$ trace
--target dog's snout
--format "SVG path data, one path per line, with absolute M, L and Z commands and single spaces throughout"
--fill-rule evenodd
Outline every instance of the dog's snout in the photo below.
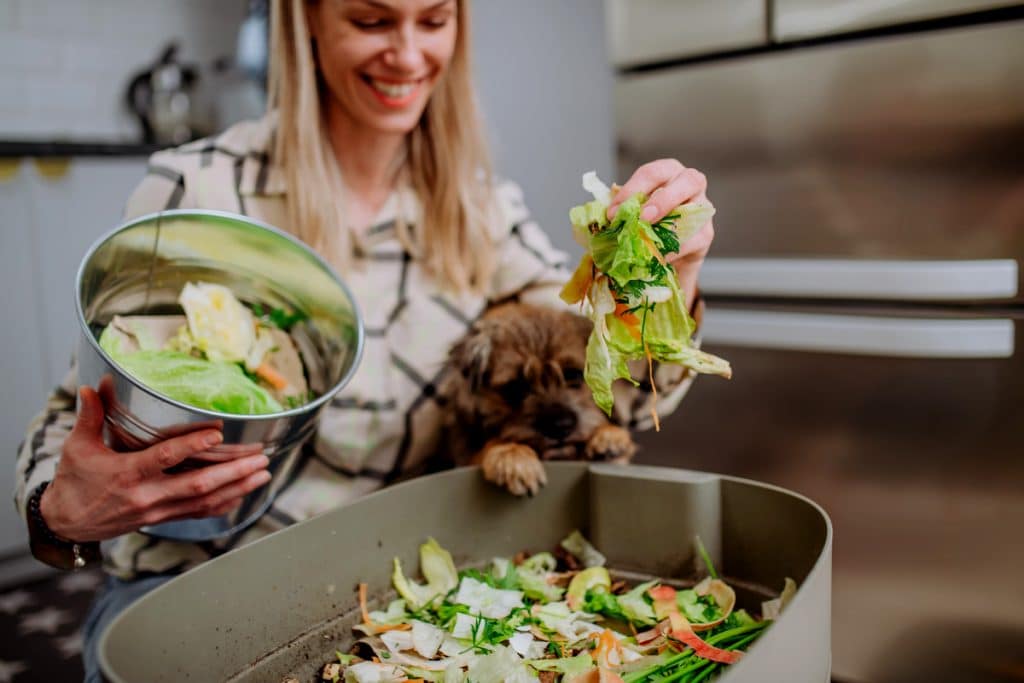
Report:
M 578 420 L 575 412 L 560 404 L 552 404 L 545 407 L 535 420 L 536 429 L 545 436 L 554 439 L 561 439 L 569 435 L 576 428 Z

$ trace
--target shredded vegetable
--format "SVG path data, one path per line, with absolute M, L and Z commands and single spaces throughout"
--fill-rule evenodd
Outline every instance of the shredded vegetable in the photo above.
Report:
M 654 362 L 679 364 L 695 372 L 731 377 L 729 362 L 694 347 L 692 341 L 696 326 L 690 315 L 669 256 L 679 251 L 681 245 L 709 220 L 715 211 L 710 203 L 683 203 L 655 224 L 639 218 L 646 197 L 639 193 L 619 205 L 612 221 L 606 215 L 612 191 L 590 171 L 583 178 L 583 187 L 593 194 L 594 199 L 570 210 L 575 240 L 586 249 L 579 265 L 563 289 L 561 296 L 568 304 L 579 304 L 582 311 L 595 323 L 587 347 L 585 379 L 598 406 L 610 415 L 614 401 L 612 385 L 617 378 L 636 383 L 627 364 L 631 360 L 645 360 L 651 391 L 658 392 L 654 380 Z M 658 413 L 653 412 L 654 423 L 658 426 Z
M 796 583 L 787 578 L 782 596 L 764 604 L 765 615 L 758 619 L 736 606 L 736 593 L 717 572 L 684 589 L 657 579 L 631 586 L 606 567 L 604 557 L 577 530 L 559 544 L 571 557 L 546 552 L 495 559 L 487 566 L 456 570 L 451 555 L 432 538 L 420 547 L 420 568 L 425 584 L 409 579 L 395 559 L 392 585 L 401 596 L 375 612 L 370 610 L 366 583 L 359 586 L 360 637 L 350 653 L 340 653 L 322 669 L 322 680 L 354 682 L 383 681 L 437 681 L 447 683 L 554 682 L 569 683 L 606 682 L 637 683 L 706 681 L 737 661 L 764 630 L 792 598 Z M 709 554 L 699 546 L 707 568 L 711 569 Z

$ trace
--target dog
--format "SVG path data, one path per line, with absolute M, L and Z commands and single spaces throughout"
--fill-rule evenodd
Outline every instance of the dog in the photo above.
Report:
M 451 348 L 441 394 L 445 397 L 444 440 L 446 455 L 454 465 L 480 465 L 485 479 L 519 496 L 536 494 L 546 482 L 544 460 L 579 459 L 627 464 L 637 450 L 629 431 L 611 422 L 595 403 L 584 379 L 586 344 L 593 324 L 589 320 L 568 310 L 514 302 L 494 306 L 476 321 L 466 336 Z

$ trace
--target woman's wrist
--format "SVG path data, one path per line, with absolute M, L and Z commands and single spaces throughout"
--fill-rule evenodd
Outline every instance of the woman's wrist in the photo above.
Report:
M 51 527 L 43 512 L 43 502 L 49 489 L 49 482 L 43 482 L 32 491 L 27 502 L 27 520 L 29 535 L 30 549 L 34 557 L 44 563 L 59 569 L 76 570 L 100 561 L 102 557 L 99 542 L 76 542 L 61 535 Z M 51 497 L 47 505 L 53 518 L 53 503 L 55 499 Z
M 61 541 L 65 543 L 74 543 L 73 536 L 73 531 L 68 529 L 66 522 L 62 519 L 52 482 L 48 482 L 41 494 L 39 500 L 39 512 L 41 520 L 49 531 Z

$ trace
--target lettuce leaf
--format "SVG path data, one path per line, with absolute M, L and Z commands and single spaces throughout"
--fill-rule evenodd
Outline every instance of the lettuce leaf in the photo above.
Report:
M 444 596 L 458 585 L 459 579 L 452 557 L 435 539 L 428 537 L 428 541 L 421 545 L 419 551 L 421 572 L 427 581 L 426 585 L 420 584 L 408 579 L 403 572 L 400 560 L 396 557 L 393 562 L 392 582 L 396 590 L 414 611 L 439 596 Z
M 537 659 L 527 661 L 527 664 L 539 671 L 545 671 L 561 673 L 568 678 L 577 675 L 585 673 L 594 667 L 594 660 L 588 652 L 582 652 L 573 657 L 553 659 Z
M 618 597 L 618 604 L 630 622 L 636 625 L 648 626 L 658 623 L 653 608 L 644 597 L 649 589 L 656 585 L 659 581 L 651 581 L 640 584 L 630 591 Z
M 548 576 L 556 570 L 557 561 L 551 553 L 541 552 L 526 559 L 516 570 L 520 586 L 524 591 L 526 597 L 547 602 L 555 602 L 561 600 L 565 589 L 548 581 Z
M 161 350 L 141 350 L 125 353 L 120 338 L 108 327 L 100 337 L 99 344 L 117 364 L 147 387 L 170 398 L 195 407 L 229 414 L 248 415 L 270 414 L 282 411 L 282 407 L 273 396 L 244 374 L 240 366 L 233 363 L 204 360 L 177 351 Z

